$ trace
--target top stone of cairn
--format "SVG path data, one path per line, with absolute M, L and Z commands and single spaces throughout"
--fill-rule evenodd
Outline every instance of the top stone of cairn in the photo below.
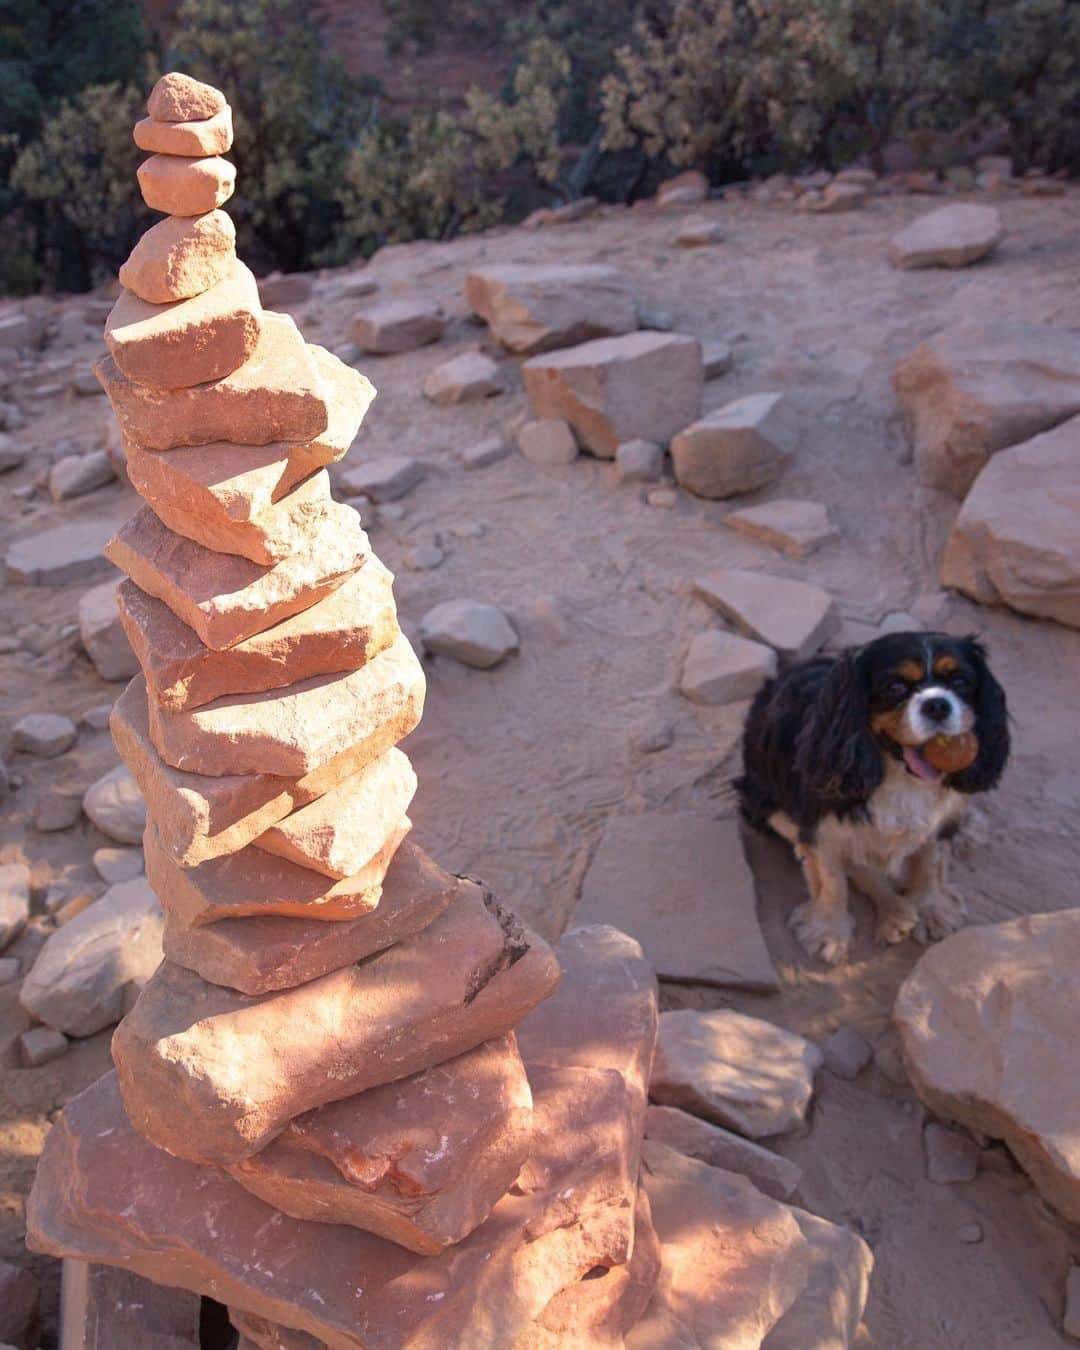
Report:
M 226 105 L 225 97 L 220 91 L 187 75 L 177 72 L 171 72 L 161 77 L 155 85 L 148 99 L 147 110 L 150 117 L 158 121 L 174 123 L 209 119 L 222 111 Z

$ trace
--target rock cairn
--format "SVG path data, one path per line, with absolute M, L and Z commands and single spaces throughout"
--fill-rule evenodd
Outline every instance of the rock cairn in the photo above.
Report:
M 657 1247 L 637 1169 L 657 1020 L 655 979 L 635 943 L 611 928 L 586 929 L 562 943 L 564 981 L 555 954 L 478 883 L 448 874 L 408 839 L 415 772 L 397 745 L 419 722 L 425 676 L 396 619 L 390 574 L 371 552 L 355 511 L 332 500 L 326 466 L 347 452 L 375 391 L 364 377 L 304 340 L 290 317 L 265 311 L 222 207 L 233 191 L 230 110 L 219 91 L 177 73 L 157 83 L 134 139 L 152 153 L 138 172 L 145 201 L 168 216 L 144 235 L 119 273 L 125 287 L 105 326 L 109 353 L 96 367 L 123 434 L 129 474 L 144 503 L 105 550 L 126 577 L 118 591 L 123 623 L 141 668 L 114 708 L 112 734 L 147 803 L 146 872 L 164 910 L 164 959 L 114 1034 L 112 1071 L 68 1105 L 49 1136 L 27 1211 L 33 1249 L 121 1267 L 226 1302 L 249 1344 L 349 1347 L 553 1345 L 566 1326 L 609 1344 L 640 1317 L 657 1278 Z

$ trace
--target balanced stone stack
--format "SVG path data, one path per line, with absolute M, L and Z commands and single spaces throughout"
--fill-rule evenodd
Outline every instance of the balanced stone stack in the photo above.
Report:
M 408 839 L 415 773 L 397 745 L 420 721 L 424 673 L 397 623 L 390 574 L 371 553 L 356 512 L 331 500 L 326 466 L 347 451 L 375 392 L 365 378 L 302 337 L 290 317 L 264 311 L 222 206 L 233 190 L 230 111 L 219 91 L 174 73 L 158 82 L 134 138 L 153 153 L 138 172 L 146 203 L 169 216 L 145 234 L 120 272 L 125 288 L 106 324 L 107 355 L 96 368 L 122 430 L 131 481 L 145 502 L 106 547 L 126 578 L 118 592 L 124 626 L 142 668 L 113 711 L 113 737 L 147 801 L 146 871 L 165 911 L 164 960 L 114 1034 L 114 1070 L 68 1105 L 49 1137 L 28 1206 L 29 1240 L 36 1250 L 114 1265 L 227 1302 L 247 1339 L 258 1346 L 409 1347 L 556 1345 L 566 1325 L 598 1344 L 618 1343 L 647 1303 L 657 1276 L 656 1242 L 637 1177 L 648 1078 L 656 1032 L 656 982 L 635 944 L 612 929 L 585 930 L 563 943 L 565 981 L 554 953 L 476 882 L 448 874 Z

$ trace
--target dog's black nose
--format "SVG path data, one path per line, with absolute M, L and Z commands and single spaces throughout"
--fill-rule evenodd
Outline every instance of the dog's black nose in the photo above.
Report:
M 952 710 L 949 701 L 943 697 L 932 697 L 920 702 L 920 712 L 928 719 L 935 722 L 943 722 L 949 718 Z

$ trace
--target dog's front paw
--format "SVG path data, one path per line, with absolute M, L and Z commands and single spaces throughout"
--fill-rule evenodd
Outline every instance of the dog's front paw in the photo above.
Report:
M 924 943 L 941 939 L 958 930 L 963 926 L 966 916 L 966 904 L 956 892 L 949 888 L 929 894 L 919 905 L 918 922 L 914 932 L 917 939 Z
M 911 936 L 920 921 L 919 911 L 913 906 L 899 905 L 880 914 L 875 931 L 875 936 L 878 943 L 883 946 L 899 944 Z
M 797 907 L 792 913 L 789 923 L 800 944 L 809 955 L 816 957 L 831 965 L 843 963 L 848 959 L 850 943 L 853 935 L 853 921 L 846 911 L 836 914 L 824 913 L 810 901 Z

